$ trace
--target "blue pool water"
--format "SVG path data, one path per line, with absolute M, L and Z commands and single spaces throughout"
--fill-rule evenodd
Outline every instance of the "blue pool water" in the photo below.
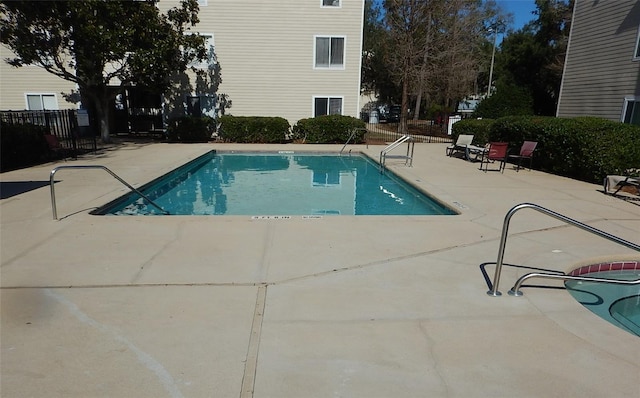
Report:
M 271 153 L 223 153 L 212 151 L 139 189 L 143 193 L 171 215 L 382 215 L 452 215 L 456 213 L 408 184 L 390 172 L 380 173 L 378 165 L 367 157 L 359 155 L 344 156 L 329 154 L 316 154 L 287 152 Z M 138 195 L 132 192 L 97 210 L 92 214 L 133 215 L 163 214 Z
M 568 280 L 565 284 L 568 290 L 575 299 L 598 316 L 623 329 L 640 337 L 640 285 L 624 285 L 583 281 Z M 640 270 L 622 270 L 617 271 L 592 272 L 583 276 L 613 279 L 635 280 L 640 278 Z

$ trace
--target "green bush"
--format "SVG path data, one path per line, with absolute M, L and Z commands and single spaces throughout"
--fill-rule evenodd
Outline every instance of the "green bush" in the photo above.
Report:
M 504 141 L 509 143 L 510 153 L 517 154 L 524 141 L 534 141 L 538 142 L 534 158 L 533 167 L 543 171 L 593 183 L 600 183 L 607 174 L 625 174 L 628 169 L 640 169 L 640 126 L 630 125 L 599 118 L 585 117 L 569 119 L 533 116 L 510 116 L 492 120 L 488 119 L 476 120 L 463 120 L 454 124 L 451 132 L 454 140 L 461 134 L 474 134 L 474 145 L 483 145 L 488 142 Z
M 571 154 L 575 157 L 572 162 L 573 170 L 572 176 L 586 181 L 601 182 L 606 175 L 613 174 L 625 174 L 627 169 L 640 169 L 640 126 L 637 126 L 595 118 L 575 118 L 570 126 L 574 137 L 578 137 L 576 150 Z
M 28 124 L 11 125 L 13 124 L 2 123 L 0 127 L 0 170 L 4 171 L 34 165 L 46 159 L 49 152 L 48 145 L 44 137 L 46 130 L 44 126 Z
M 533 98 L 527 90 L 517 86 L 503 84 L 499 84 L 495 93 L 479 102 L 474 112 L 474 117 L 489 118 L 496 119 L 502 117 L 516 115 L 533 115 Z
M 455 142 L 459 135 L 474 135 L 473 144 L 478 146 L 482 146 L 489 142 L 489 134 L 494 121 L 493 119 L 465 119 L 452 124 L 452 138 Z
M 349 116 L 335 115 L 325 115 L 313 118 L 302 119 L 297 122 L 292 131 L 294 139 L 300 139 L 307 143 L 345 143 L 349 138 L 353 131 L 356 130 L 356 134 L 351 141 L 353 143 L 364 143 L 365 125 L 364 121 Z
M 535 168 L 548 172 L 594 183 L 600 183 L 607 174 L 624 174 L 627 169 L 640 168 L 640 126 L 630 125 L 598 118 L 587 117 L 568 119 L 549 117 L 505 117 L 495 121 L 490 129 L 489 141 L 505 141 L 510 143 L 511 153 L 517 153 L 525 140 L 538 142 L 534 162 Z
M 279 117 L 244 117 L 225 115 L 220 118 L 220 137 L 226 142 L 249 143 L 281 143 L 286 141 L 290 129 L 290 125 L 286 119 Z
M 185 142 L 189 143 L 198 142 L 208 142 L 208 141 L 215 130 L 215 121 L 213 118 L 206 116 L 202 117 L 188 116 L 183 116 L 172 119 L 169 121 L 167 131 L 168 139 L 173 142 Z

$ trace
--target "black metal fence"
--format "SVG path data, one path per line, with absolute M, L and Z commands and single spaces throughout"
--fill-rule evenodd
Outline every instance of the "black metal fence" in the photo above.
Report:
M 93 129 L 86 127 L 79 127 L 77 110 L 71 109 L 67 110 L 52 110 L 30 111 L 0 111 L 0 120 L 4 123 L 13 125 L 20 124 L 30 124 L 44 126 L 47 132 L 55 136 L 62 147 L 71 151 L 75 154 L 93 151 L 97 150 L 97 139 Z
M 448 143 L 452 142 L 451 137 L 447 135 L 447 129 L 445 124 L 435 124 L 434 122 L 426 120 L 409 120 L 407 123 L 407 133 L 413 137 L 416 142 L 435 143 Z M 401 137 L 402 135 L 399 131 L 399 123 L 369 123 L 367 126 L 367 138 L 373 140 L 382 140 L 386 142 L 392 142 Z

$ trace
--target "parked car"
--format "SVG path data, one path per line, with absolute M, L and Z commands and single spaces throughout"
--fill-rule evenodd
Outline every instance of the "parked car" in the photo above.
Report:
M 394 123 L 398 123 L 400 119 L 401 109 L 401 105 L 389 105 L 385 104 L 378 107 L 378 110 L 380 122 Z
M 390 107 L 389 113 L 388 115 L 387 122 L 392 123 L 399 123 L 401 114 L 401 106 L 397 105 L 395 105 Z

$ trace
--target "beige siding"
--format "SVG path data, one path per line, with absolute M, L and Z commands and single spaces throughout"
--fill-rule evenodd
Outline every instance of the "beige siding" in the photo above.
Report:
M 343 0 L 340 8 L 320 8 L 321 0 L 287 0 L 276 2 L 269 2 L 257 0 L 210 0 L 207 6 L 202 6 L 199 13 L 200 22 L 196 30 L 200 33 L 213 33 L 216 51 L 222 70 L 222 83 L 218 92 L 228 94 L 233 104 L 229 112 L 234 115 L 283 116 L 293 125 L 297 120 L 313 116 L 313 96 L 343 97 L 343 109 L 345 115 L 358 116 L 359 110 L 360 63 L 362 31 L 363 0 Z M 314 70 L 314 35 L 345 36 L 345 68 L 341 70 Z M 164 10 L 175 5 L 177 1 L 162 1 L 158 4 Z
M 608 1 L 576 0 L 573 22 L 558 108 L 558 117 L 596 116 L 620 122 L 625 96 L 640 96 L 640 60 L 633 59 L 640 22 L 640 0 L 624 0 Z
M 66 109 L 77 108 L 76 104 L 66 102 L 60 92 L 69 93 L 75 88 L 75 84 L 69 82 L 55 76 L 36 66 L 27 66 L 16 68 L 5 62 L 5 59 L 13 56 L 12 52 L 0 44 L 0 110 L 25 110 L 27 106 L 26 103 L 26 94 L 55 94 L 58 109 Z
M 214 35 L 215 48 L 222 68 L 222 83 L 218 92 L 228 94 L 233 103 L 229 113 L 236 115 L 283 116 L 293 125 L 299 119 L 313 116 L 313 96 L 342 97 L 344 114 L 357 117 L 359 112 L 360 62 L 362 34 L 362 21 L 364 0 L 342 0 L 342 7 L 320 7 L 321 0 L 288 0 L 277 2 L 267 2 L 259 0 L 209 0 L 207 6 L 201 6 L 196 32 Z M 0 67 L 0 110 L 21 110 L 26 108 L 25 93 L 54 93 L 60 109 L 77 107 L 63 99 L 60 92 L 69 92 L 76 86 L 37 67 L 14 68 L 2 61 Z M 345 36 L 345 68 L 336 70 L 314 69 L 314 39 L 315 35 Z M 158 3 L 162 12 L 178 4 L 177 0 L 164 0 Z M 7 49 L 0 45 L 0 55 L 2 59 L 12 56 Z

